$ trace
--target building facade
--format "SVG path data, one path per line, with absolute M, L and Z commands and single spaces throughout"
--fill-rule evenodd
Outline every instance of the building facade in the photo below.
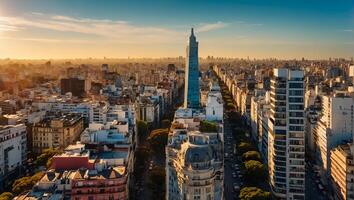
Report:
M 27 137 L 26 126 L 23 124 L 17 124 L 19 125 L 14 125 L 0 126 L 0 190 L 4 185 L 4 179 L 10 174 L 11 174 L 21 167 L 24 162 L 26 161 L 27 157 Z
M 354 103 L 353 98 L 347 95 L 343 94 L 336 94 L 329 96 L 322 96 L 322 109 L 320 117 L 316 124 L 314 131 L 315 145 L 316 146 L 315 150 L 317 162 L 321 167 L 322 180 L 326 183 L 331 173 L 330 170 L 330 151 L 334 148 L 341 144 L 348 142 L 352 139 L 354 128 L 354 118 L 353 109 Z
M 331 163 L 330 167 L 331 169 L 331 179 L 332 185 L 334 189 L 334 198 L 337 200 L 353 200 L 354 198 L 354 144 L 346 144 L 345 145 L 341 145 L 331 151 L 331 157 L 330 155 Z
M 303 71 L 296 71 L 285 69 L 274 69 L 273 73 L 273 77 L 271 81 L 271 85 L 270 106 L 271 104 L 270 116 L 268 123 L 269 130 L 268 137 L 268 164 L 271 188 L 274 195 L 280 199 L 305 199 L 305 144 L 304 121 L 304 76 Z
M 83 118 L 78 114 L 67 114 L 65 115 L 61 115 L 58 117 L 51 118 L 47 118 L 38 123 L 34 123 L 32 130 L 32 135 L 33 151 L 36 153 L 42 153 L 44 149 L 53 148 L 59 148 L 63 149 L 69 145 L 74 143 L 79 139 L 80 135 L 84 129 Z
M 198 131 L 189 131 L 185 129 L 186 126 L 180 123 L 176 123 L 169 137 L 169 143 L 166 149 L 166 199 L 171 200 L 178 200 L 182 199 L 191 200 L 197 199 L 208 200 L 219 200 L 223 199 L 223 169 L 222 142 L 220 137 L 218 137 L 218 133 L 202 133 Z

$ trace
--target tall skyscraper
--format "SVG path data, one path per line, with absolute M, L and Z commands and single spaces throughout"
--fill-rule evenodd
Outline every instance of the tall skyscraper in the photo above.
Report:
M 303 71 L 296 71 L 285 69 L 274 69 L 274 74 L 271 83 L 271 113 L 268 123 L 269 127 L 268 140 L 268 163 L 271 187 L 273 194 L 279 199 L 305 199 L 305 146 L 304 123 L 304 78 Z
M 198 43 L 194 34 L 193 27 L 191 30 L 191 34 L 189 38 L 189 43 L 187 47 L 186 63 L 185 78 L 185 86 L 184 107 L 187 108 L 199 108 L 200 106 L 199 82 L 199 73 L 198 52 Z

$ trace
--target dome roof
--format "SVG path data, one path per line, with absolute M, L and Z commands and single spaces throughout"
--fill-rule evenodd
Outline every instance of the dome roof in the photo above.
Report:
M 207 162 L 212 160 L 212 149 L 208 146 L 196 146 L 192 145 L 187 148 L 184 153 L 185 164 L 190 164 L 194 163 Z

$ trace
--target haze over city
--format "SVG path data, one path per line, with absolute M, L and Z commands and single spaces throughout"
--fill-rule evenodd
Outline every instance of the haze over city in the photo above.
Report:
M 296 1 L 266 0 L 203 1 L 199 0 L 193 1 L 184 0 L 180 1 L 116 1 L 110 0 L 99 2 L 92 0 L 54 0 L 50 1 L 36 0 L 16 1 L 0 0 L 0 58 L 30 59 L 87 58 L 104 58 L 150 57 L 154 58 L 183 56 L 189 28 L 194 27 L 201 41 L 200 45 L 201 49 L 200 56 L 230 57 L 239 58 L 272 58 L 291 59 L 295 58 L 324 59 L 331 57 L 351 58 L 354 53 L 354 34 L 353 30 L 354 16 L 354 4 L 352 0 L 342 0 L 338 2 L 328 0 Z

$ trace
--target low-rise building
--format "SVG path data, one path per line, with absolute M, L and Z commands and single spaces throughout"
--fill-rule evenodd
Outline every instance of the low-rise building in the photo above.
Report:
M 53 148 L 58 148 L 62 149 L 66 147 L 70 144 L 74 144 L 79 138 L 84 128 L 83 123 L 83 118 L 78 114 L 67 114 L 63 115 L 55 115 L 54 116 L 48 115 L 45 119 L 40 122 L 33 125 L 32 131 L 32 135 L 33 151 L 36 153 L 42 153 L 44 149 Z

